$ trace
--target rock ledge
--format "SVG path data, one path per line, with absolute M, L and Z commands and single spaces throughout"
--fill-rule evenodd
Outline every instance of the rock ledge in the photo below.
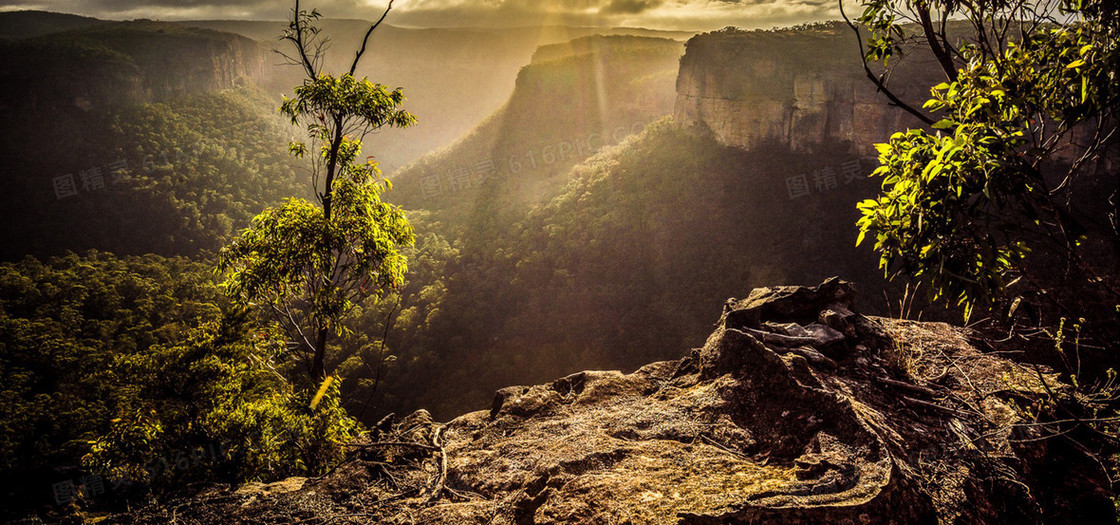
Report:
M 756 523 L 1031 523 L 1115 519 L 1103 476 L 1046 440 L 1033 441 L 1018 427 L 1020 410 L 1045 396 L 1041 380 L 1059 386 L 1056 377 L 975 350 L 962 330 L 946 325 L 864 317 L 852 311 L 852 287 L 832 278 L 816 287 L 757 288 L 744 300 L 728 300 L 718 324 L 704 346 L 680 360 L 651 363 L 628 375 L 617 371 L 582 371 L 543 385 L 507 387 L 497 392 L 492 409 L 469 413 L 441 426 L 421 411 L 393 425 L 394 437 L 431 445 L 431 449 L 369 445 L 330 475 L 302 482 L 298 491 L 254 490 L 252 495 L 215 488 L 177 509 L 197 522 L 230 523 L 272 522 L 518 524 L 590 523 L 679 524 Z M 121 518 L 121 522 L 162 523 L 165 511 L 146 509 Z

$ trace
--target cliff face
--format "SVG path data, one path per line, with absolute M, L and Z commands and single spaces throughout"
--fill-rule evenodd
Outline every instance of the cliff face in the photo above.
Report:
M 749 149 L 773 139 L 798 151 L 806 151 L 821 143 L 846 141 L 859 155 L 875 155 L 874 143 L 883 141 L 900 128 L 918 126 L 920 122 L 900 109 L 889 106 L 887 100 L 865 76 L 854 37 L 847 28 L 833 25 L 825 28 L 796 31 L 748 32 L 728 30 L 700 35 L 690 40 L 680 64 L 675 115 L 679 122 L 708 128 L 723 144 Z M 920 106 L 928 96 L 929 87 L 939 82 L 938 69 L 930 56 L 911 56 L 895 73 L 892 86 L 902 99 Z
M 561 175 L 605 146 L 612 145 L 643 129 L 648 123 L 671 112 L 674 102 L 673 84 L 683 45 L 670 39 L 621 36 L 594 36 L 539 48 L 531 63 L 519 71 L 514 90 L 505 106 L 449 148 L 426 156 L 393 176 L 397 183 L 391 199 L 407 208 L 446 209 L 464 206 L 475 208 L 480 199 L 492 198 L 488 181 L 495 179 L 502 185 L 497 192 L 517 203 L 535 203 L 552 198 L 568 180 Z
M 146 96 L 156 100 L 193 92 L 233 88 L 251 81 L 258 81 L 264 78 L 268 55 L 256 42 L 242 36 L 198 30 L 197 34 L 160 38 L 161 32 L 150 36 L 148 44 L 130 48 L 133 59 L 143 73 L 143 83 Z
M 293 478 L 269 485 L 253 484 L 234 490 L 218 487 L 196 496 L 109 519 L 106 523 L 164 523 L 172 517 L 194 523 L 238 523 L 328 521 L 333 523 L 494 524 L 968 523 L 1101 523 L 1116 520 L 1103 473 L 1062 439 L 1045 439 L 1042 426 L 1023 420 L 1022 407 L 1041 407 L 1048 391 L 1063 388 L 1054 375 L 976 351 L 962 331 L 946 325 L 864 317 L 851 311 L 853 290 L 835 278 L 812 288 L 788 287 L 755 289 L 745 300 L 729 300 L 708 343 L 681 360 L 651 363 L 630 374 L 588 370 L 543 385 L 502 388 L 489 411 L 472 412 L 442 425 L 421 410 L 397 422 L 384 420 L 344 465 L 320 479 Z
M 265 73 L 267 54 L 256 42 L 240 36 L 153 22 L 139 21 L 103 24 L 92 28 L 52 34 L 35 38 L 5 42 L 0 49 L 9 60 L 0 75 L 0 114 L 36 117 L 77 111 L 86 112 L 122 104 L 162 100 L 187 93 L 235 87 L 251 80 L 260 80 Z

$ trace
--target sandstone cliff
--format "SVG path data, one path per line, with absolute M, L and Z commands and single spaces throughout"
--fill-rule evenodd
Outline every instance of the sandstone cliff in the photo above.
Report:
M 680 64 L 675 115 L 679 122 L 707 128 L 724 144 L 749 149 L 770 140 L 776 140 L 796 150 L 806 151 L 824 142 L 849 143 L 852 151 L 861 155 L 875 155 L 873 143 L 885 141 L 896 130 L 920 125 L 919 121 L 902 110 L 892 106 L 865 76 L 856 40 L 848 26 L 838 23 L 808 29 L 748 32 L 731 29 L 700 35 L 690 40 Z M 931 56 L 915 54 L 906 59 L 894 74 L 891 86 L 902 99 L 920 106 L 929 96 L 929 87 L 944 80 Z
M 165 100 L 170 97 L 201 91 L 230 88 L 261 79 L 269 65 L 267 52 L 254 41 L 242 36 L 149 21 L 103 23 L 89 28 L 0 43 L 9 60 L 0 76 L 0 114 L 28 117 L 79 110 L 83 112 L 101 110 L 114 105 Z
M 650 122 L 671 112 L 674 103 L 673 86 L 683 46 L 678 40 L 624 36 L 592 36 L 539 48 L 531 63 L 521 69 L 507 104 L 453 145 L 425 156 L 393 176 L 397 183 L 391 199 L 407 208 L 450 209 L 464 206 L 473 209 L 496 194 L 518 204 L 548 202 L 567 182 L 566 172 L 600 150 L 642 130 Z
M 436 423 L 422 410 L 398 422 L 386 421 L 356 445 L 352 459 L 324 477 L 206 490 L 200 495 L 109 519 L 115 523 L 163 523 L 172 517 L 191 523 L 453 523 L 457 524 L 656 523 L 695 524 L 744 523 L 1099 523 L 1115 519 L 1102 471 L 1062 439 L 1043 439 L 1047 426 L 1022 420 L 1051 392 L 1065 388 L 1051 375 L 975 350 L 964 331 L 946 325 L 864 317 L 851 311 L 852 287 L 834 279 L 812 288 L 756 288 L 746 300 L 730 300 L 707 344 L 680 360 L 651 363 L 628 375 L 614 371 L 584 371 L 541 385 L 501 389 L 490 410 L 468 413 L 446 424 Z

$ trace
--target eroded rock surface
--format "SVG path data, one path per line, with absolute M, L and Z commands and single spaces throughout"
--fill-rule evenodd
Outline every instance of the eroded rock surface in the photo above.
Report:
M 698 35 L 690 40 L 677 77 L 677 97 L 674 114 L 678 122 L 706 127 L 721 143 L 750 150 L 775 140 L 795 151 L 811 151 L 824 142 L 848 142 L 856 155 L 875 156 L 874 143 L 885 141 L 897 130 L 921 126 L 921 122 L 888 101 L 866 77 L 854 39 L 846 26 L 838 24 L 794 32 L 720 31 Z M 929 96 L 929 87 L 945 79 L 930 53 L 917 53 L 909 56 L 892 78 L 891 89 L 903 100 L 919 108 Z
M 704 345 L 681 360 L 651 363 L 634 372 L 585 371 L 545 384 L 501 389 L 490 409 L 469 413 L 441 426 L 419 412 L 395 424 L 394 439 L 418 443 L 418 447 L 366 444 L 353 459 L 325 477 L 289 483 L 284 490 L 213 490 L 177 507 L 179 519 L 218 523 L 265 523 L 269 522 L 519 524 L 589 523 L 676 524 L 759 523 L 994 523 L 1085 522 L 1114 519 L 1103 475 L 1087 462 L 1046 440 L 1035 441 L 1019 426 L 1022 409 L 1060 385 L 1055 376 L 977 351 L 961 330 L 945 325 L 870 318 L 852 312 L 852 287 L 834 278 L 814 288 L 790 287 L 755 289 L 746 300 L 728 300 L 716 329 Z M 120 519 L 125 522 L 159 522 L 167 511 L 148 509 Z

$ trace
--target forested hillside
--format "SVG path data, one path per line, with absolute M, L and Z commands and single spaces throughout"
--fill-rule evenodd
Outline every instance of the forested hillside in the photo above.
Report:
M 95 18 L 69 14 L 43 11 L 26 11 L 17 15 L 5 14 L 0 16 L 0 38 L 11 39 L 16 39 L 34 37 L 66 30 L 77 29 L 98 25 L 104 22 Z
M 476 213 L 466 227 L 419 223 L 453 239 L 454 256 L 436 290 L 425 290 L 427 297 L 438 302 L 405 311 L 389 334 L 390 347 L 400 353 L 388 377 L 384 401 L 391 410 L 420 405 L 441 416 L 483 405 L 492 390 L 502 384 L 536 382 L 584 367 L 629 369 L 661 357 L 671 357 L 702 342 L 708 330 L 704 319 L 725 300 L 729 290 L 747 290 L 763 282 L 811 282 L 837 273 L 857 277 L 868 292 L 864 299 L 872 310 L 884 307 L 878 292 L 884 284 L 871 256 L 854 250 L 856 212 L 843 204 L 873 193 L 875 186 L 852 170 L 863 161 L 837 144 L 813 154 L 794 154 L 781 143 L 749 152 L 718 144 L 713 137 L 694 134 L 666 116 L 616 146 L 607 148 L 571 169 L 554 197 L 502 222 Z M 790 194 L 784 172 L 809 177 L 823 171 L 834 173 L 835 186 L 812 188 L 813 195 Z M 415 345 L 415 334 L 423 334 L 424 345 Z
M 283 151 L 292 134 L 274 110 L 278 100 L 257 88 L 263 77 L 267 53 L 254 42 L 241 36 L 148 21 L 106 23 L 1 43 L 13 58 L 0 74 L 1 114 L 8 131 L 0 141 L 0 152 L 10 190 L 0 196 L 0 223 L 10 232 L 0 252 L 0 258 L 14 260 L 26 255 L 48 255 L 95 248 L 121 254 L 197 255 L 218 250 L 231 233 L 244 226 L 261 209 L 290 196 L 307 194 L 308 188 L 296 184 L 293 164 Z M 6 13 L 0 20 L 27 19 L 32 14 Z
M 199 255 L 216 251 L 232 233 L 245 226 L 258 211 L 287 197 L 307 194 L 310 188 L 298 182 L 296 168 L 283 150 L 291 133 L 272 112 L 273 100 L 254 88 L 182 95 L 164 101 L 114 106 L 106 111 L 59 110 L 55 126 L 36 126 L 38 119 L 12 123 L 14 129 L 28 130 L 26 134 L 10 135 L 0 154 L 8 166 L 9 191 L 0 196 L 0 222 L 9 233 L 0 257 L 11 261 L 26 255 L 49 255 L 94 248 L 120 254 Z
M 425 291 L 432 304 L 409 308 L 417 299 L 404 298 L 405 311 L 389 334 L 389 347 L 398 352 L 382 398 L 388 411 L 421 406 L 447 416 L 483 404 L 491 391 L 503 384 L 540 381 L 584 367 L 628 369 L 701 343 L 708 330 L 704 318 L 733 291 L 775 282 L 815 282 L 836 273 L 858 279 L 868 311 L 886 311 L 882 293 L 886 285 L 870 254 L 854 250 L 856 212 L 849 204 L 874 194 L 875 186 L 864 177 L 875 161 L 854 153 L 848 141 L 821 135 L 798 150 L 781 136 L 747 150 L 720 144 L 719 137 L 699 127 L 667 117 L 676 99 L 676 55 L 682 50 L 674 43 L 653 39 L 611 37 L 573 40 L 570 44 L 542 47 L 520 75 L 517 88 L 506 106 L 451 148 L 429 156 L 399 173 L 388 199 L 425 212 L 423 224 L 454 249 L 455 258 L 436 287 Z M 753 60 L 779 60 L 783 50 L 777 49 Z M 797 41 L 799 31 L 786 31 L 775 36 Z M 565 111 L 556 112 L 552 101 L 565 100 Z M 406 385 L 430 384 L 432 388 L 410 389 Z M 805 45 L 821 44 L 811 35 Z
M 369 423 L 387 412 L 424 407 L 443 417 L 484 404 L 493 390 L 507 383 L 537 381 L 586 366 L 628 368 L 699 343 L 707 330 L 703 320 L 734 286 L 745 289 L 768 282 L 810 282 L 832 274 L 862 275 L 875 282 L 872 260 L 852 251 L 854 214 L 847 204 L 870 192 L 860 176 L 870 161 L 849 155 L 840 143 L 811 154 L 794 153 L 781 143 L 749 152 L 722 146 L 713 138 L 660 118 L 672 112 L 681 43 L 657 37 L 588 37 L 540 48 L 519 74 L 516 89 L 503 107 L 460 141 L 393 176 L 396 188 L 385 197 L 409 209 L 419 236 L 406 286 L 356 317 L 354 338 L 342 340 L 328 359 L 346 377 L 344 402 Z M 8 258 L 94 248 L 118 253 L 204 256 L 215 252 L 259 210 L 290 196 L 308 195 L 299 170 L 282 149 L 292 135 L 270 111 L 270 98 L 249 88 L 115 107 L 110 112 L 68 110 L 78 139 L 64 156 L 34 155 L 20 182 L 27 188 L 4 209 L 17 239 Z M 790 192 L 788 178 L 803 177 L 808 193 Z M 386 342 L 380 343 L 385 320 L 392 321 Z M 69 194 L 56 185 L 73 179 Z

